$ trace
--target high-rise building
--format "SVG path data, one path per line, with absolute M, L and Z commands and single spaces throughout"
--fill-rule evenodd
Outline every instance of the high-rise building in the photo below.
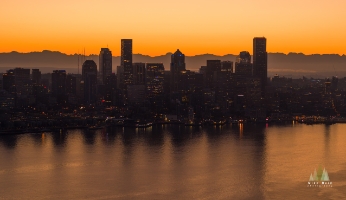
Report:
M 164 67 L 163 63 L 147 63 L 146 66 L 146 88 L 148 97 L 153 97 L 163 93 L 164 89 Z
M 250 53 L 246 51 L 242 51 L 242 53 L 241 51 L 238 57 L 237 55 L 237 60 L 235 64 L 235 71 L 237 76 L 250 77 L 252 77 L 253 73 L 253 66 L 251 62 L 251 57 Z
M 222 61 L 221 64 L 221 71 L 227 71 L 233 73 L 233 62 L 231 61 Z
M 185 56 L 178 48 L 177 51 L 173 54 L 171 56 L 170 72 L 171 74 L 171 86 L 170 88 L 171 92 L 175 92 L 179 90 L 180 86 L 179 79 L 180 72 L 186 70 L 185 60 Z
M 235 94 L 237 99 L 239 97 L 236 95 L 246 95 L 247 88 L 248 84 L 251 80 L 253 73 L 253 66 L 251 62 L 251 57 L 250 53 L 246 51 L 242 51 L 236 59 L 235 68 L 235 80 L 234 78 L 235 84 Z
M 53 70 L 52 77 L 52 94 L 53 96 L 64 95 L 66 92 L 66 71 L 64 70 Z
M 67 74 L 66 81 L 66 93 L 69 94 L 75 94 L 73 95 L 77 94 L 76 84 L 77 82 L 76 76 L 69 74 L 68 76 Z
M 123 87 L 124 81 L 124 77 L 123 72 L 124 74 L 124 68 L 121 66 L 117 66 L 117 89 L 120 90 L 124 89 L 124 85 Z
M 3 89 L 8 92 L 14 94 L 16 93 L 15 79 L 14 70 L 8 70 L 6 74 L 5 72 L 2 76 L 3 76 L 2 82 L 3 80 Z
M 111 75 L 112 73 L 112 52 L 107 48 L 101 48 L 101 50 L 99 56 L 99 74 L 102 80 L 102 83 L 105 84 L 106 77 Z
M 266 38 L 264 37 L 255 37 L 253 40 L 253 62 L 254 76 L 260 78 L 261 85 L 262 97 L 264 96 L 265 92 L 265 88 L 267 84 L 267 59 L 266 42 Z
M 56 98 L 57 103 L 62 103 L 66 102 L 66 71 L 64 70 L 53 70 L 52 77 L 52 91 L 51 89 L 52 96 Z
M 28 88 L 28 84 L 29 85 L 31 81 L 30 80 L 30 69 L 19 68 L 15 68 L 14 71 L 15 79 L 16 93 L 20 95 L 27 95 L 31 92 L 28 91 L 29 86 Z
M 84 102 L 88 103 L 89 104 L 95 103 L 96 99 L 96 95 L 97 79 L 97 67 L 96 63 L 92 60 L 87 60 L 83 63 L 82 68 L 82 80 L 84 84 Z
M 41 71 L 38 69 L 32 69 L 32 79 L 33 83 L 40 84 L 41 82 Z
M 132 39 L 122 39 L 121 42 L 121 67 L 123 67 L 124 84 L 125 90 L 127 86 L 127 85 L 131 85 L 133 82 L 133 77 L 132 58 Z
M 214 88 L 214 83 L 213 85 L 214 79 L 214 73 L 217 72 L 221 71 L 221 60 L 207 60 L 207 64 L 203 73 L 204 77 L 204 86 L 209 89 Z
M 116 103 L 116 77 L 115 73 L 110 74 L 112 75 L 106 77 L 105 88 L 105 96 L 104 98 L 106 105 L 110 106 L 111 105 L 115 105 Z
M 136 85 L 144 85 L 145 83 L 145 63 L 133 63 L 133 84 Z

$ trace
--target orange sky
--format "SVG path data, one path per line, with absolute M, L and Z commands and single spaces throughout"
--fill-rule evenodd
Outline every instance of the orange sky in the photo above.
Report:
M 6 52 L 15 51 L 24 52 L 48 50 L 59 51 L 70 54 L 86 49 L 86 54 L 98 54 L 101 47 L 108 47 L 113 51 L 113 55 L 120 55 L 120 38 L 133 38 L 133 53 L 139 53 L 154 56 L 172 52 L 179 48 L 186 55 L 192 55 L 208 53 L 219 55 L 230 54 L 237 54 L 243 50 L 252 51 L 252 38 L 258 36 L 265 36 L 268 44 L 267 48 L 268 52 L 302 52 L 306 54 L 321 53 L 319 54 L 329 53 L 346 54 L 346 27 L 343 21 L 346 17 L 346 1 L 340 0 L 243 0 L 217 0 L 213 1 L 201 0 L 177 0 L 173 1 L 151 0 L 97 0 L 62 0 L 58 1 L 48 0 L 2 0 L 0 10 L 1 25 L 0 38 L 0 52 Z

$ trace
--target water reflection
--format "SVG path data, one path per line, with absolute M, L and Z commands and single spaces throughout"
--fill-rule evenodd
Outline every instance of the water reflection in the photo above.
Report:
M 309 199 L 312 194 L 299 186 L 318 164 L 325 165 L 332 179 L 340 183 L 340 187 L 344 187 L 342 178 L 345 170 L 343 161 L 346 137 L 343 131 L 345 125 L 326 126 L 322 125 L 309 126 L 298 124 L 281 125 L 263 124 L 236 124 L 222 126 L 192 127 L 165 125 L 142 129 L 130 128 L 113 128 L 101 130 L 70 130 L 66 132 L 5 136 L 0 136 L 0 160 L 7 160 L 0 163 L 0 176 L 6 178 L 1 181 L 0 193 L 4 199 L 24 199 L 28 196 L 51 199 L 101 199 L 200 199 L 272 199 L 285 199 L 294 192 L 298 199 Z M 26 195 L 16 192 L 16 188 L 22 188 Z M 344 194 L 341 189 L 336 187 L 340 198 Z
M 4 145 L 2 146 L 4 146 L 9 149 L 14 149 L 16 147 L 17 143 L 17 135 L 2 135 L 4 136 L 0 136 L 0 143 Z
M 151 147 L 154 146 L 160 147 L 163 146 L 164 142 L 164 133 L 162 127 L 163 126 L 156 126 L 151 128 L 153 129 L 151 130 L 143 129 L 139 129 L 138 132 L 139 135 L 144 138 L 145 141 L 147 145 Z
M 62 147 L 64 146 L 67 140 L 67 132 L 65 131 L 58 131 L 60 132 L 56 132 L 52 133 L 51 138 L 52 136 L 53 143 L 56 147 L 60 147 L 58 146 Z

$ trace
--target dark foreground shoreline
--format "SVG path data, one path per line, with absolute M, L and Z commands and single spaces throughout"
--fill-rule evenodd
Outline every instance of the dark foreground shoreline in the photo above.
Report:
M 155 126 L 168 125 L 182 126 L 191 127 L 202 127 L 200 128 L 207 127 L 218 126 L 220 127 L 226 125 L 252 124 L 264 124 L 281 125 L 285 125 L 295 123 L 299 124 L 312 125 L 317 124 L 332 125 L 336 123 L 346 123 L 344 122 L 304 122 L 291 120 L 287 121 L 256 122 L 252 121 L 248 122 L 229 122 L 221 121 L 223 122 L 205 123 L 193 123 L 171 122 L 166 122 L 164 123 L 160 122 L 156 123 L 134 124 L 111 124 L 99 125 L 83 126 L 53 127 L 31 128 L 9 129 L 4 130 L 0 130 L 0 135 L 12 135 L 19 134 L 34 133 L 57 132 L 64 132 L 68 130 L 78 129 L 89 130 L 94 130 L 105 129 L 114 127 L 133 128 L 143 129 Z

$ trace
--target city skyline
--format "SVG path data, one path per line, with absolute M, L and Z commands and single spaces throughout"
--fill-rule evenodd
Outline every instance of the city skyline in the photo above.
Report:
M 136 41 L 133 53 L 138 53 L 153 56 L 161 55 L 178 48 L 183 49 L 186 56 L 197 55 L 209 53 L 217 55 L 236 54 L 244 50 L 250 51 L 252 44 L 248 41 L 253 35 L 269 37 L 267 52 L 280 52 L 285 53 L 294 52 L 308 54 L 346 54 L 344 48 L 346 41 L 342 34 L 346 31 L 345 27 L 339 25 L 338 21 L 345 17 L 345 3 L 335 0 L 326 2 L 321 0 L 312 2 L 308 1 L 282 1 L 278 2 L 272 1 L 260 2 L 251 0 L 236 2 L 220 0 L 215 2 L 195 1 L 183 2 L 179 0 L 173 4 L 154 0 L 143 2 L 137 0 L 129 2 L 121 2 L 105 1 L 101 4 L 97 4 L 90 1 L 74 2 L 61 1 L 53 3 L 49 1 L 44 2 L 37 0 L 29 2 L 19 0 L 15 1 L 6 1 L 2 6 L 3 10 L 0 15 L 4 20 L 0 23 L 5 29 L 2 35 L 0 52 L 9 52 L 13 51 L 24 52 L 41 51 L 46 49 L 71 54 L 82 52 L 86 48 L 86 54 L 99 54 L 99 47 L 107 47 L 113 50 L 113 55 L 120 55 L 120 50 L 117 48 L 120 44 L 119 38 L 131 38 Z M 137 15 L 130 15 L 124 20 L 123 16 L 130 10 Z M 84 13 L 93 13 L 89 17 Z M 192 16 L 190 11 L 194 11 Z

